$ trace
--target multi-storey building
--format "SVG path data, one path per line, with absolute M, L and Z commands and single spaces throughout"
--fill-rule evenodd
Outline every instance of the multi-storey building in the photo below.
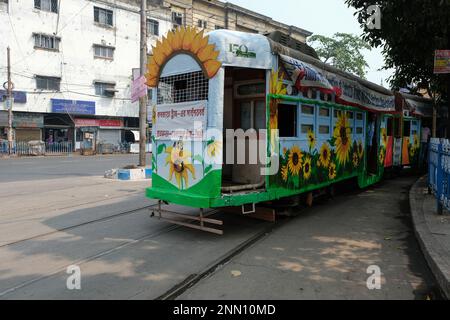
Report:
M 140 45 L 140 29 L 139 0 L 0 0 L 0 82 L 7 81 L 6 57 L 7 47 L 11 48 L 12 81 L 14 85 L 14 128 L 16 141 L 44 140 L 50 142 L 68 141 L 74 143 L 75 148 L 79 148 L 86 132 L 94 132 L 97 142 L 103 141 L 115 144 L 133 138 L 131 131 L 138 128 L 138 104 L 131 101 L 132 70 L 139 67 Z M 267 17 L 234 5 L 214 0 L 148 0 L 147 25 L 149 49 L 159 37 L 179 25 L 192 25 L 208 31 L 221 28 L 251 32 L 268 33 L 276 29 L 303 43 L 311 33 L 302 29 L 277 22 Z M 6 92 L 0 87 L 0 138 L 6 138 L 7 116 L 5 101 Z

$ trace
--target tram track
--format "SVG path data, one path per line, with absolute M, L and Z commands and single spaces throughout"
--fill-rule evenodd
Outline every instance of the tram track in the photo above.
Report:
M 290 218 L 285 218 L 269 225 L 259 232 L 233 248 L 210 264 L 199 273 L 190 275 L 166 292 L 153 300 L 174 300 L 202 280 L 206 278 L 220 268 L 225 265 L 238 255 L 255 244 L 273 231 L 287 223 L 292 219 Z
M 47 279 L 60 273 L 65 272 L 68 266 L 73 265 L 81 265 L 100 258 L 113 253 L 119 250 L 123 249 L 141 242 L 161 235 L 175 230 L 181 228 L 180 226 L 169 225 L 159 229 L 151 233 L 138 238 L 131 241 L 128 241 L 122 244 L 117 246 L 88 257 L 74 261 L 61 267 L 56 268 L 52 271 L 46 274 L 39 277 L 36 277 L 9 288 L 0 292 L 0 298 L 13 292 L 17 290 L 31 285 L 37 282 Z
M 66 264 L 55 269 L 44 275 L 30 279 L 0 292 L 0 298 L 17 290 L 31 285 L 37 282 L 47 279 L 60 273 L 66 271 L 67 267 L 74 265 L 81 265 L 90 262 L 131 246 L 138 244 L 142 242 L 171 232 L 184 227 L 177 225 L 168 225 L 136 239 L 124 241 L 122 244 L 116 246 L 87 257 Z M 89 221 L 49 232 L 6 244 L 1 245 L 0 248 L 2 248 L 47 236 L 85 226 L 90 224 L 108 221 L 120 217 L 132 214 L 144 210 L 150 210 L 158 207 L 157 203 L 149 206 L 145 206 L 140 208 L 123 212 L 110 216 Z M 205 213 L 205 216 L 209 216 L 221 212 L 218 210 L 211 210 Z M 150 214 L 148 219 L 151 219 Z
M 35 240 L 39 238 L 52 235 L 57 233 L 75 229 L 77 228 L 96 223 L 108 221 L 118 217 L 129 215 L 136 213 L 143 210 L 156 208 L 158 206 L 155 204 L 146 206 L 131 210 L 125 211 L 109 216 L 91 220 L 81 223 L 54 230 L 49 232 L 43 233 L 30 237 L 6 243 L 0 245 L 0 248 L 2 248 L 32 240 Z

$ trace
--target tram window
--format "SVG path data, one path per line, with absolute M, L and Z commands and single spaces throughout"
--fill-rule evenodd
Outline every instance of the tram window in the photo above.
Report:
M 313 106 L 303 105 L 302 108 L 302 114 L 308 115 L 312 115 L 313 117 L 314 113 L 314 108 Z
M 363 113 L 356 113 L 356 118 L 358 121 L 362 121 L 363 119 Z
M 410 136 L 411 128 L 411 122 L 409 121 L 404 121 L 404 126 L 403 133 L 404 137 L 408 137 Z
M 319 116 L 322 117 L 329 117 L 330 115 L 330 109 L 328 108 L 321 107 L 319 111 Z
M 314 132 L 314 125 L 307 124 L 303 124 L 302 126 L 301 124 L 301 133 L 304 134 L 308 134 L 309 130 L 310 131 Z
M 283 138 L 292 137 L 297 137 L 297 105 L 291 104 L 278 104 L 278 113 L 279 133 L 280 137 L 285 137 Z
M 354 119 L 354 113 L 349 111 L 347 112 L 346 112 L 348 120 L 349 119 Z
M 320 125 L 319 128 L 319 134 L 328 135 L 330 134 L 330 126 Z

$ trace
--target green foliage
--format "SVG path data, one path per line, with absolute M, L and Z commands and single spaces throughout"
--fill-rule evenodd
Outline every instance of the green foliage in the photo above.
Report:
M 364 31 L 363 38 L 374 47 L 382 47 L 385 60 L 385 68 L 392 68 L 396 70 L 390 81 L 392 88 L 397 89 L 414 83 L 419 88 L 425 88 L 430 93 L 435 91 L 443 95 L 448 94 L 446 85 L 450 82 L 450 76 L 433 75 L 434 53 L 436 49 L 450 49 L 449 39 L 450 13 L 450 0 L 444 0 L 346 0 L 347 4 L 356 9 L 356 16 Z M 381 29 L 370 29 L 365 25 L 369 19 L 366 7 L 375 4 L 380 6 L 382 15 L 381 22 Z
M 355 35 L 344 33 L 336 33 L 332 38 L 320 35 L 313 35 L 308 39 L 308 43 L 313 46 L 321 59 L 326 63 L 328 63 L 339 69 L 356 75 L 362 78 L 365 78 L 368 65 L 361 51 L 361 50 L 366 49 L 370 50 L 371 48 L 369 44 L 362 39 Z

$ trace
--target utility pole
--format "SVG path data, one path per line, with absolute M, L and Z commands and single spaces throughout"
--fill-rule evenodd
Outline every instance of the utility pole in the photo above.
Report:
M 13 115 L 12 111 L 13 103 L 13 85 L 11 81 L 11 69 L 10 52 L 10 48 L 8 45 L 7 50 L 7 76 L 8 80 L 7 89 L 8 100 L 7 105 L 9 105 L 8 112 L 8 144 L 9 148 L 8 149 L 9 155 L 11 155 L 13 147 L 13 132 L 12 125 Z
M 139 99 L 140 136 L 139 155 L 139 166 L 142 167 L 146 166 L 146 155 L 147 133 L 147 95 Z M 140 29 L 140 45 L 141 49 L 140 56 L 140 72 L 141 76 L 145 76 L 146 72 L 147 58 L 147 23 L 146 6 L 147 8 L 146 0 L 141 0 L 141 7 L 140 16 L 141 20 Z

